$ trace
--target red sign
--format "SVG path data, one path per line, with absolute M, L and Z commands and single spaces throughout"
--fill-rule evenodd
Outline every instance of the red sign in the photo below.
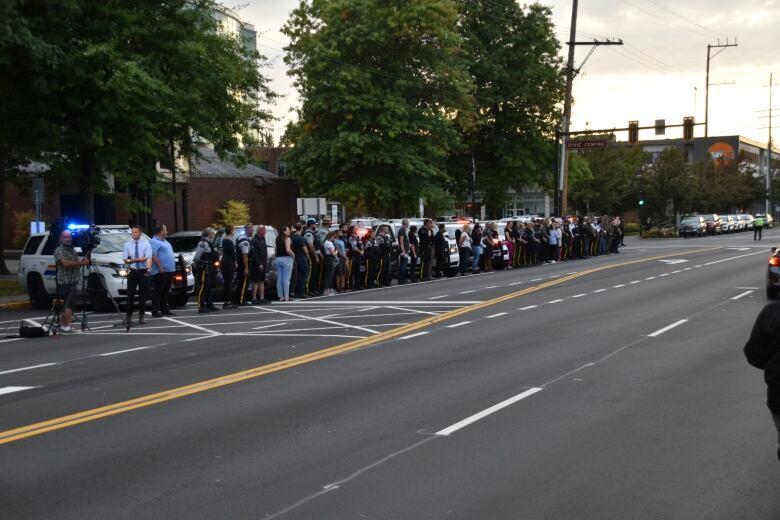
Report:
M 572 140 L 566 141 L 566 150 L 579 150 L 602 149 L 606 149 L 608 146 L 608 141 L 605 139 L 596 139 L 592 140 Z

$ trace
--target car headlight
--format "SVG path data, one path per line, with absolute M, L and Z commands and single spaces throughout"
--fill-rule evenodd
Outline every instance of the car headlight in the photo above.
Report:
M 457 253 L 458 252 L 457 247 L 451 245 L 449 250 L 451 254 Z
M 125 278 L 128 276 L 129 272 L 128 268 L 122 267 L 115 267 L 113 268 L 114 272 L 113 276 L 119 278 Z

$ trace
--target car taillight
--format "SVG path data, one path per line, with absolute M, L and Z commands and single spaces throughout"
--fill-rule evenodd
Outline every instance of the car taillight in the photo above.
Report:
M 769 258 L 769 265 L 774 266 L 780 266 L 780 257 L 774 256 L 773 256 Z
M 498 245 L 500 244 L 500 240 L 496 239 L 494 239 L 493 242 L 494 245 Z
M 174 281 L 178 282 L 182 282 L 183 280 L 183 276 L 181 275 L 175 275 L 174 277 Z

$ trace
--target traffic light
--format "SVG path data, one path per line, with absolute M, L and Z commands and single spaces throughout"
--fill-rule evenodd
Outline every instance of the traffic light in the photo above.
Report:
M 643 206 L 645 204 L 645 200 L 642 198 L 640 198 L 639 203 L 638 201 L 639 206 Z
M 630 144 L 635 144 L 639 141 L 638 135 L 639 131 L 638 127 L 639 125 L 638 121 L 629 121 L 628 139 Z
M 683 139 L 686 141 L 693 141 L 694 137 L 694 117 L 684 117 L 683 126 Z

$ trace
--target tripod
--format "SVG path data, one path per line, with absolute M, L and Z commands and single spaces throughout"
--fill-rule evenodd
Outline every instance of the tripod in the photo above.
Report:
M 60 285 L 57 281 L 57 296 L 42 326 L 45 331 L 53 335 L 59 334 L 61 330 L 62 309 L 69 308 L 76 293 L 80 293 L 81 317 L 73 316 L 73 320 L 80 323 L 81 331 L 89 330 L 87 310 L 87 306 L 92 300 L 89 292 L 102 291 L 111 302 L 120 322 L 113 326 L 122 326 L 129 332 L 131 323 L 124 317 L 120 311 L 118 302 L 111 296 L 104 279 L 91 257 L 90 250 L 84 256 L 89 262 L 79 268 L 79 277 L 82 288 L 79 292 L 79 281 L 71 285 L 66 295 L 60 295 Z M 90 288 L 89 279 L 97 279 L 99 287 Z M 58 263 L 56 269 L 58 273 L 60 268 Z

